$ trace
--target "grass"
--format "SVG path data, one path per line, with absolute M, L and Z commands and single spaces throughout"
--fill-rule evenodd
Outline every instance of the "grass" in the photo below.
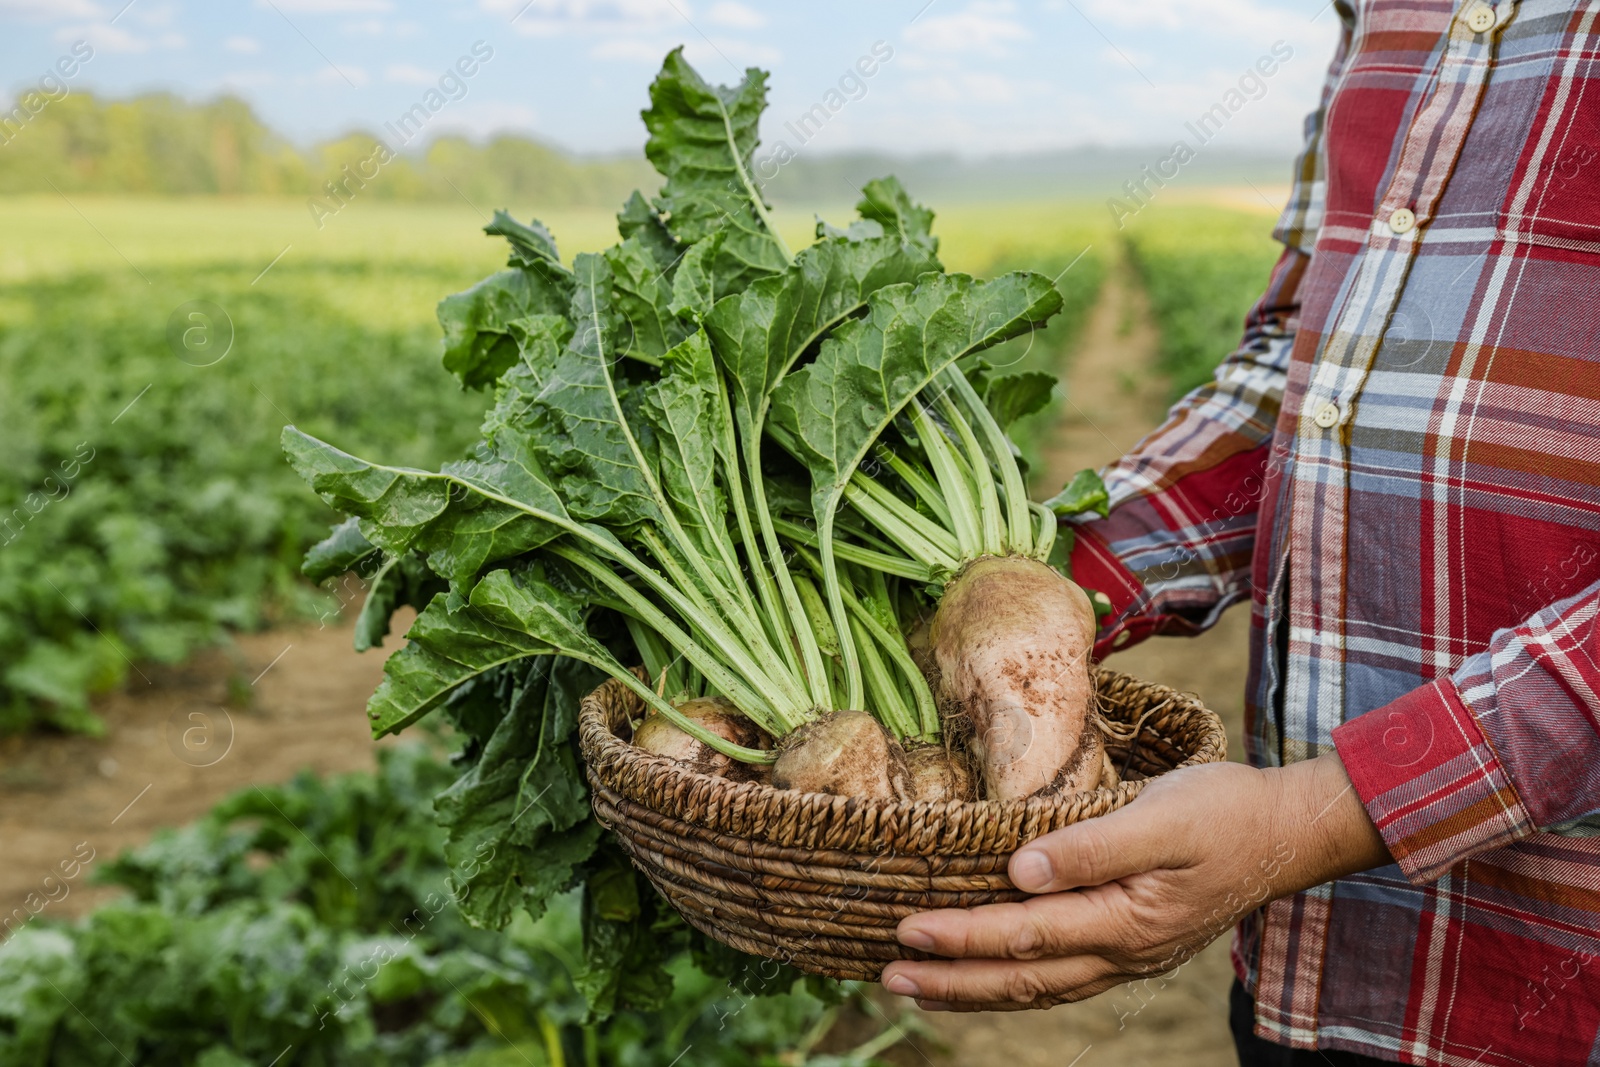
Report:
M 1211 207 L 1183 206 L 1149 209 L 1130 223 L 1125 233 L 1130 258 L 1147 290 L 1160 332 L 1160 370 L 1170 378 L 1174 397 L 1208 381 L 1216 364 L 1239 344 L 1245 315 L 1262 292 L 1281 248 L 1271 237 L 1272 219 L 1264 214 L 1221 210 Z
M 435 303 L 503 265 L 504 243 L 481 234 L 482 216 L 469 207 L 355 201 L 318 231 L 297 201 L 138 200 L 76 197 L 16 198 L 0 203 L 0 281 L 0 647 L 0 734 L 43 725 L 95 731 L 87 697 L 118 685 L 143 662 L 172 662 L 226 634 L 317 609 L 319 601 L 298 577 L 299 557 L 332 515 L 284 465 L 277 441 L 285 422 L 395 463 L 435 467 L 473 442 L 487 398 L 462 392 L 440 365 Z M 1069 307 L 1045 333 L 992 352 L 994 362 L 1057 372 L 1099 284 L 1108 237 L 1097 213 L 1072 204 L 956 208 L 938 221 L 947 263 L 982 274 L 1025 267 L 1061 276 Z M 217 305 L 233 338 L 224 357 L 178 357 L 167 336 L 175 310 L 195 300 Z M 607 212 L 569 211 L 545 215 L 567 256 L 614 242 L 614 220 Z M 780 223 L 796 247 L 809 241 L 814 223 L 808 212 L 784 211 Z M 1049 416 L 1037 416 L 1017 434 L 1029 451 Z M 850 209 L 840 206 L 824 214 L 844 221 Z

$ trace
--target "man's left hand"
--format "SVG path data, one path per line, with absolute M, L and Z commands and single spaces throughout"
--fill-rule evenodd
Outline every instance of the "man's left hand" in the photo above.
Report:
M 882 977 L 888 991 L 915 998 L 925 1010 L 1018 1010 L 1081 1000 L 1133 980 L 1170 972 L 1263 903 L 1346 874 L 1390 863 L 1389 853 L 1362 807 L 1336 754 L 1285 767 L 1259 770 L 1232 763 L 1194 767 L 1156 778 L 1134 802 L 1106 816 L 1090 819 L 1037 839 L 1014 853 L 1008 874 L 1020 890 L 1041 894 L 1023 902 L 921 913 L 900 921 L 900 943 L 949 960 L 892 962 Z

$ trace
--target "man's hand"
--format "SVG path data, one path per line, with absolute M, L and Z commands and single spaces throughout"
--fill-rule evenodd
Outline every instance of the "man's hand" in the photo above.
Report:
M 1206 765 L 1159 777 L 1126 807 L 1039 838 L 1015 853 L 1008 872 L 1018 888 L 1041 895 L 1024 902 L 921 913 L 900 921 L 898 935 L 901 943 L 951 960 L 891 963 L 883 975 L 884 986 L 930 1010 L 1017 1010 L 1085 999 L 1123 983 L 1171 971 L 1263 903 L 1353 872 L 1390 863 L 1390 855 L 1360 803 L 1336 754 L 1280 768 L 1259 770 L 1236 764 Z

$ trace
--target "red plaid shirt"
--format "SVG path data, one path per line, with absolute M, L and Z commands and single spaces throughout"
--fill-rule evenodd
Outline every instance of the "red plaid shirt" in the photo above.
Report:
M 1344 1049 L 1419 1065 L 1600 1064 L 1600 549 L 1600 0 L 1364 0 L 1357 11 L 1340 8 L 1345 28 L 1277 236 L 1286 247 L 1238 349 L 1133 452 L 1105 472 L 1115 503 L 1109 519 L 1082 526 L 1073 561 L 1079 581 L 1110 594 L 1115 611 L 1100 638 L 1102 655 L 1153 634 L 1194 634 L 1239 599 L 1252 602 L 1247 748 L 1255 764 L 1282 764 L 1337 749 L 1397 863 L 1268 904 L 1236 931 L 1235 965 L 1257 1000 L 1257 1033 L 1282 1045 Z

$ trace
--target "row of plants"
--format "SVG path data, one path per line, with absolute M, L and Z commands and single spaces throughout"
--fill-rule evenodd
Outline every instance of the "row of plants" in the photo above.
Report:
M 1125 239 L 1131 262 L 1147 292 L 1160 334 L 1159 369 L 1168 377 L 1174 399 L 1209 380 L 1218 362 L 1239 343 L 1245 314 L 1261 293 L 1282 247 L 1270 238 L 1271 220 L 1261 214 L 1220 210 L 1212 207 L 1187 206 L 1150 210 L 1126 228 Z
M 446 820 L 474 798 L 501 812 L 506 764 L 484 756 L 486 739 L 471 736 L 453 768 L 420 744 L 383 749 L 377 771 L 320 780 L 306 773 L 286 784 L 244 790 L 187 827 L 162 832 L 148 845 L 96 866 L 96 880 L 127 891 L 72 925 L 42 918 L 6 926 L 0 949 L 0 1064 L 37 1067 L 162 1063 L 183 1067 L 421 1065 L 432 1067 L 666 1067 L 674 1063 L 734 1067 L 870 1067 L 915 1024 L 887 1020 L 858 987 L 798 978 L 778 964 L 741 957 L 695 934 L 665 907 L 612 846 L 600 845 L 581 866 L 586 888 L 545 897 L 520 891 L 504 833 L 538 836 L 543 815 L 536 812 L 464 838 L 435 821 L 435 797 Z M 614 935 L 644 912 L 649 937 L 624 944 Z
M 337 431 L 428 464 L 458 454 L 475 433 L 477 407 L 438 369 L 438 331 L 426 313 L 405 320 L 392 309 L 397 297 L 424 301 L 461 283 L 461 265 L 297 265 L 290 259 L 252 288 L 260 264 L 146 272 L 119 271 L 13 285 L 0 305 L 0 521 L 0 734 L 42 725 L 71 730 L 96 731 L 87 698 L 121 683 L 139 664 L 176 662 L 201 644 L 290 615 L 322 611 L 320 598 L 297 577 L 300 557 L 327 522 L 328 510 L 304 493 L 275 446 L 278 429 L 287 418 Z M 173 312 L 197 299 L 213 306 L 182 312 L 175 342 L 168 331 Z

